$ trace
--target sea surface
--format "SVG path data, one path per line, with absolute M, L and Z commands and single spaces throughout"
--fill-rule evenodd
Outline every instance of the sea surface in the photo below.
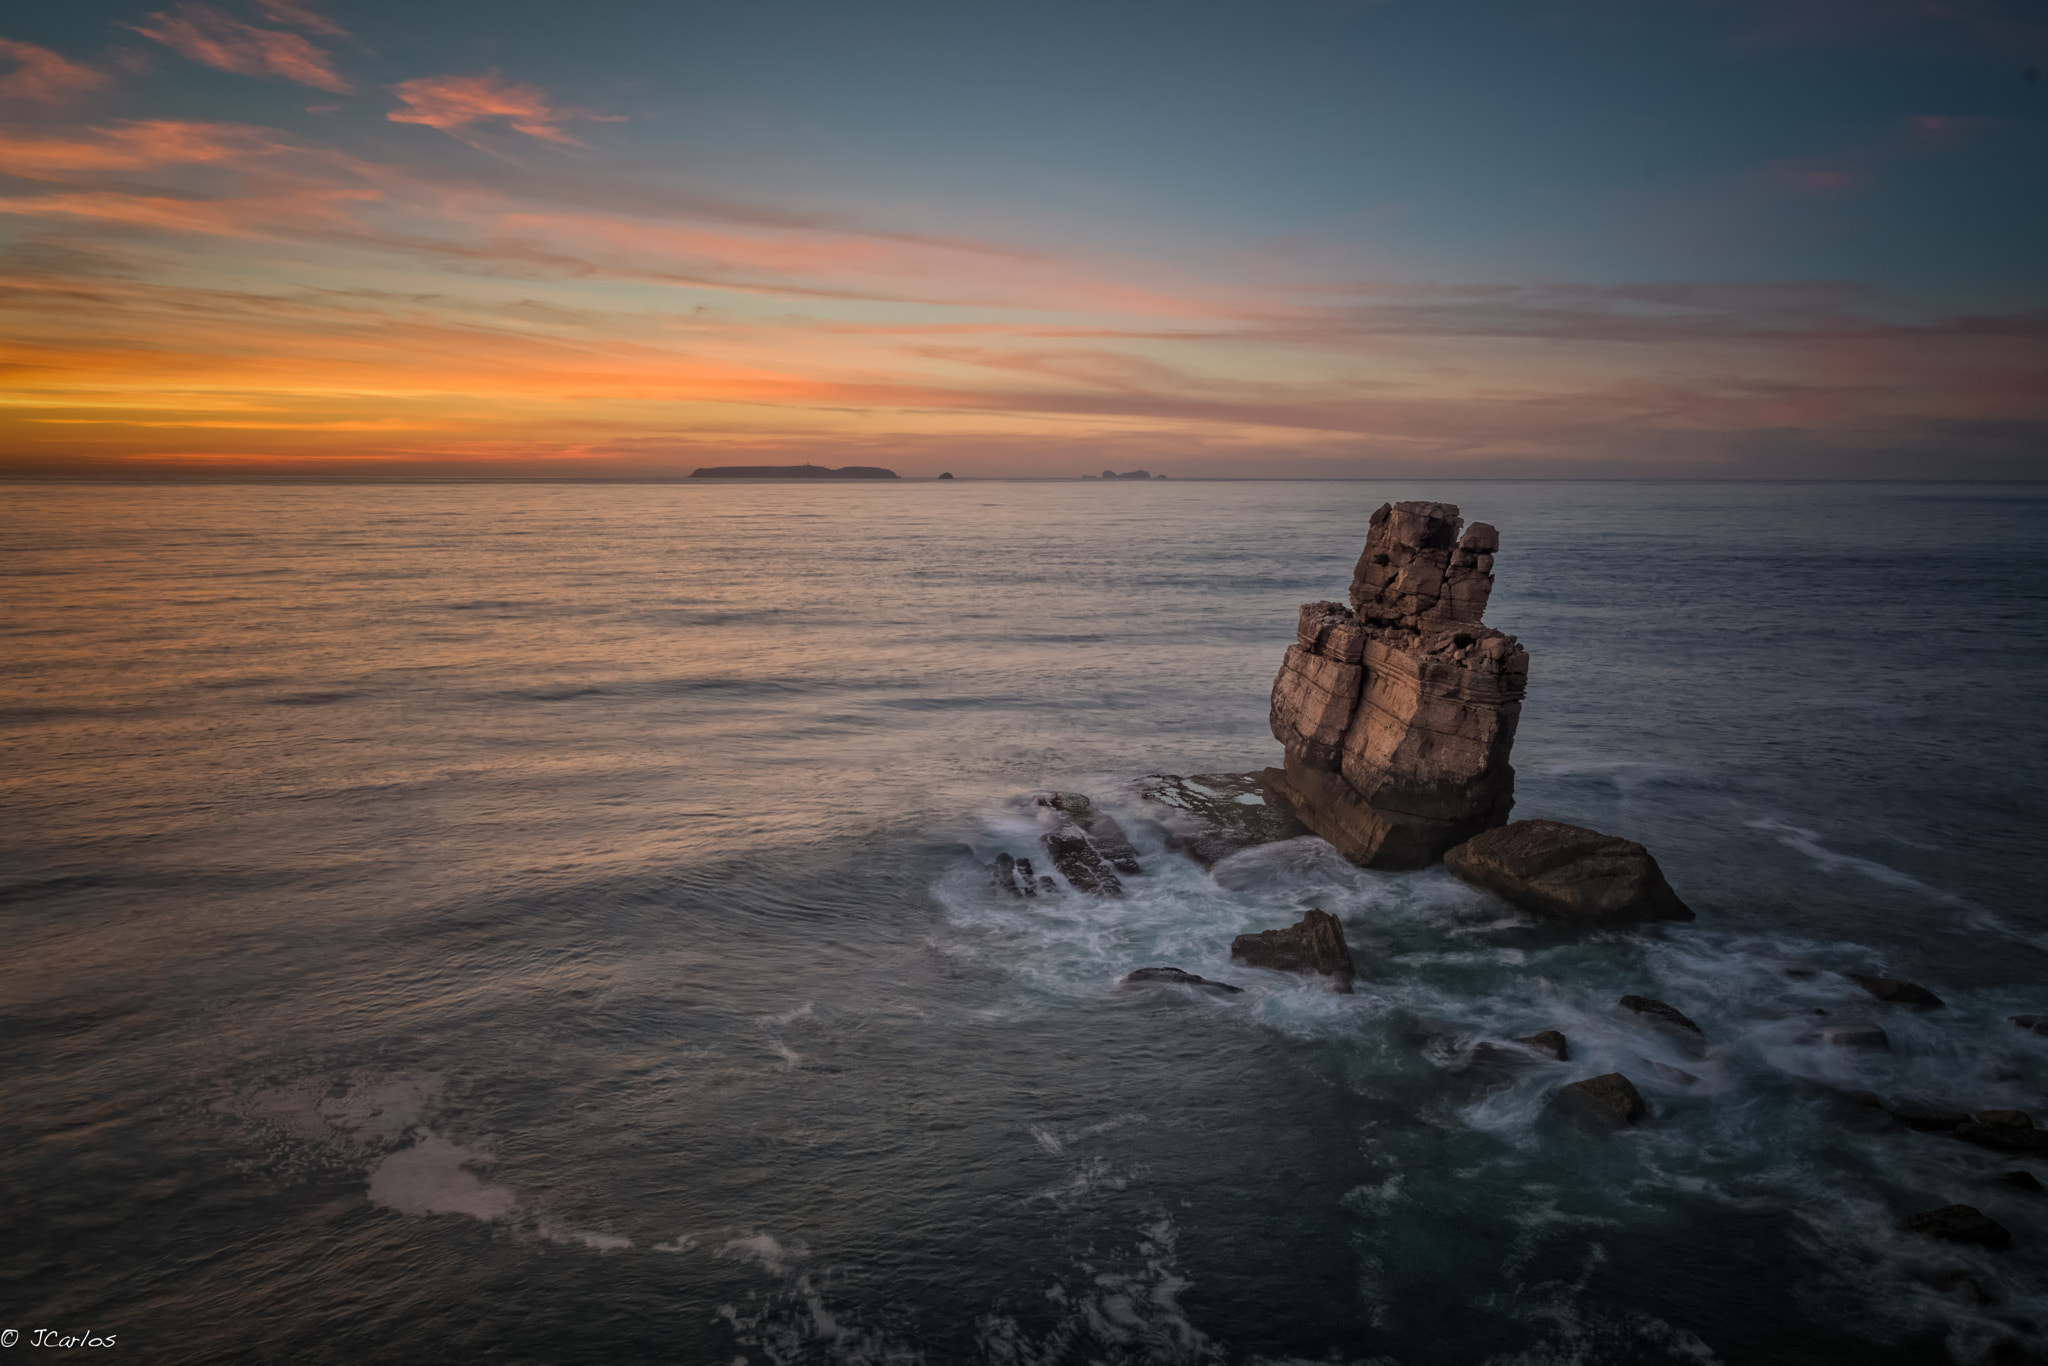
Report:
M 2048 485 L 1016 482 L 867 485 L 10 486 L 0 491 L 0 1327 L 115 1340 L 89 1358 L 159 1362 L 1906 1363 L 2015 1359 L 2048 1340 L 2048 1199 L 1987 1178 L 2047 1166 L 1898 1128 L 1864 1098 L 2048 1113 L 2048 1043 L 2006 1019 L 2048 1010 Z M 1343 596 L 1373 508 L 1407 497 L 1449 500 L 1503 533 L 1490 619 L 1529 648 L 1532 681 L 1516 747 L 1518 810 L 1643 840 L 1699 919 L 1631 932 L 1561 933 L 1445 875 L 1359 871 L 1313 837 L 1248 851 L 1205 871 L 1169 848 L 1137 781 L 1274 764 L 1266 697 L 1302 601 Z M 1123 898 L 999 898 L 982 865 L 1037 850 L 1040 789 L 1087 792 L 1130 830 L 1144 867 Z M 1233 935 L 1287 924 L 1314 905 L 1341 917 L 1361 973 L 1354 996 L 1228 961 Z M 1618 1069 L 1636 1077 L 1654 1115 L 1613 1137 L 1561 1123 L 1547 1099 L 1565 1081 Z M 1897 1231 L 1899 1215 L 1968 1202 L 2012 1230 L 2009 1251 L 1948 1247 Z M 1474 1045 L 1553 1027 L 1571 1039 L 1569 1063 L 1473 1067 Z M 1614 1007 L 1624 992 L 1664 999 L 1701 1024 L 1703 1055 L 1639 1028 Z M 1876 970 L 1925 984 L 1947 1003 L 1927 1012 L 1874 1002 L 1839 974 Z M 1239 997 L 1114 985 L 1153 964 L 1240 984 Z M 1878 1020 L 1891 1053 L 1828 1048 L 1818 1023 Z

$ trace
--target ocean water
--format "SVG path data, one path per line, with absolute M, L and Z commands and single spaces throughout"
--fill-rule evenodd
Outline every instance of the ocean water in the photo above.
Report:
M 0 507 L 0 924 L 0 1327 L 115 1338 L 114 1356 L 161 1362 L 1815 1363 L 2009 1360 L 2048 1342 L 2048 1200 L 1986 1179 L 2048 1166 L 1870 1122 L 1851 1094 L 2048 1114 L 2048 1045 L 2005 1017 L 2048 1010 L 2046 486 L 1331 483 L 1092 485 L 965 482 L 884 486 L 10 486 Z M 1699 920 L 1620 934 L 1546 930 L 1441 872 L 1363 872 L 1311 838 L 1248 851 L 1206 872 L 1167 848 L 1136 780 L 1272 764 L 1266 695 L 1301 601 L 1343 595 L 1373 507 L 1409 497 L 1451 500 L 1504 535 L 1490 622 L 1521 637 L 1534 662 L 1517 752 L 1518 808 L 1645 841 Z M 998 900 L 980 865 L 1036 849 L 1035 789 L 1084 790 L 1124 821 L 1144 864 L 1124 899 Z M 1312 905 L 1341 916 L 1361 972 L 1355 996 L 1228 962 L 1232 935 L 1288 923 Z M 1654 1116 L 1614 1137 L 1558 1123 L 1546 1100 L 1562 1082 L 1619 1068 L 1637 1078 Z M 1951 1201 L 1975 1204 L 2014 1233 L 2003 1253 L 1916 1240 L 1892 1221 Z M 1503 1073 L 1469 1065 L 1475 1043 L 1559 1027 L 1574 1057 Z M 1625 991 L 1670 1001 L 1705 1029 L 1703 1056 L 1637 1029 L 1613 1007 Z M 1870 1001 L 1838 973 L 1879 970 L 1930 986 L 1948 1005 L 1919 1013 Z M 1114 987 L 1128 969 L 1165 963 L 1241 985 L 1240 997 Z M 1890 1032 L 1890 1054 L 1828 1049 L 1816 1024 L 1868 1017 Z

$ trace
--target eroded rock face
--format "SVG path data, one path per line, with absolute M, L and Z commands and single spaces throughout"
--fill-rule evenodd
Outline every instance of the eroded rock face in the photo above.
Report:
M 1205 869 L 1248 847 L 1306 836 L 1311 832 L 1295 817 L 1284 794 L 1277 791 L 1259 773 L 1182 775 L 1150 774 L 1139 786 L 1143 801 L 1163 809 L 1161 822 L 1168 846 L 1186 853 Z
M 1513 800 L 1513 772 L 1507 761 L 1527 680 L 1527 655 L 1513 638 L 1482 624 L 1499 534 L 1487 524 L 1475 524 L 1461 536 L 1459 510 L 1448 503 L 1407 502 L 1382 506 L 1371 519 L 1367 543 L 1354 573 L 1349 607 L 1332 601 L 1306 604 L 1274 685 L 1269 724 L 1286 751 L 1285 766 L 1264 776 L 1285 790 L 1302 821 L 1356 863 L 1377 867 L 1424 867 L 1461 840 L 1505 822 Z
M 1338 918 L 1313 908 L 1295 926 L 1235 937 L 1231 947 L 1231 959 L 1251 966 L 1323 976 L 1338 993 L 1352 993 L 1355 974 L 1354 963 Z
M 1528 819 L 1485 831 L 1444 852 L 1445 867 L 1461 879 L 1493 892 L 1521 908 L 1547 916 L 1593 926 L 1652 920 L 1691 920 L 1695 916 L 1668 885 L 1655 859 L 1640 844 L 1561 822 Z

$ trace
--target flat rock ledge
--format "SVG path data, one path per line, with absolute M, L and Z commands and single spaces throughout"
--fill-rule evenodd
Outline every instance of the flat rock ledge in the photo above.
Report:
M 1890 1003 L 1922 1008 L 1940 1008 L 1944 1006 L 1943 1000 L 1927 989 L 1911 982 L 1883 977 L 1845 972 L 1844 977 L 1875 998 Z
M 1356 970 L 1339 919 L 1318 909 L 1310 909 L 1301 920 L 1291 927 L 1237 936 L 1231 944 L 1231 960 L 1250 966 L 1322 976 L 1337 993 L 1351 994 Z
M 1656 861 L 1641 844 L 1584 828 L 1548 820 L 1524 820 L 1483 832 L 1448 850 L 1444 856 L 1445 867 L 1460 879 L 1494 893 L 1518 907 L 1546 917 L 1589 926 L 1696 918 L 1666 881 Z
M 1312 833 L 1296 816 L 1282 789 L 1259 772 L 1186 775 L 1150 774 L 1140 783 L 1140 797 L 1153 808 L 1163 808 L 1161 823 L 1169 847 L 1184 853 L 1205 869 L 1236 853 L 1260 845 L 1303 837 Z
M 1970 1205 L 1953 1204 L 1905 1216 L 1896 1222 L 1901 1231 L 1946 1242 L 2002 1249 L 2010 1246 L 2011 1234 L 2003 1225 Z
M 1611 1130 L 1635 1125 L 1646 1116 L 1648 1108 L 1640 1093 L 1626 1075 L 1616 1072 L 1581 1080 L 1560 1088 L 1554 1102 L 1562 1110 L 1587 1123 Z
M 1164 966 L 1137 969 L 1117 979 L 1118 987 L 1153 984 L 1178 985 L 1208 989 L 1233 994 L 1242 993 L 1243 988 L 1188 973 L 1176 967 Z

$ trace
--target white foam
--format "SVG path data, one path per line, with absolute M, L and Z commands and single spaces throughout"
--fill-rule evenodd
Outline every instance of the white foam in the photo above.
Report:
M 512 1189 L 484 1182 L 467 1168 L 472 1164 L 486 1164 L 491 1160 L 486 1154 L 453 1144 L 422 1128 L 412 1145 L 386 1156 L 369 1174 L 369 1196 L 373 1202 L 406 1214 L 417 1215 L 456 1213 L 487 1221 L 507 1218 L 518 1208 Z

